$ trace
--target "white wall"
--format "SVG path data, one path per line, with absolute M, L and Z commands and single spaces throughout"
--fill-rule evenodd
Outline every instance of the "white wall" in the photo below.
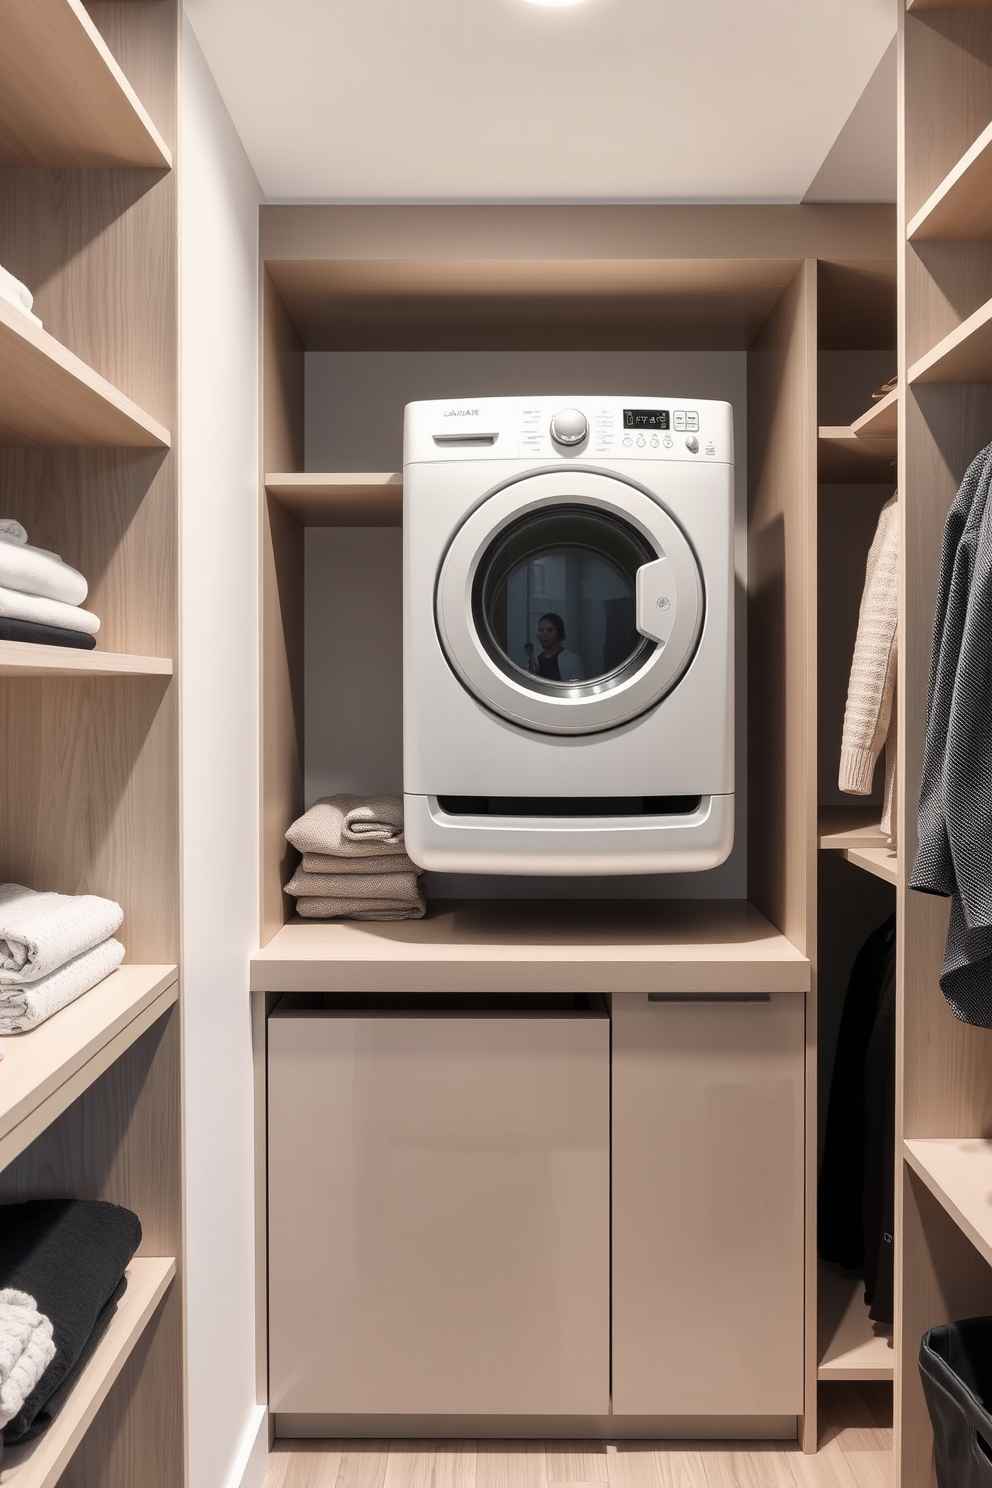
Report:
M 403 407 L 414 399 L 557 393 L 695 397 L 728 400 L 734 407 L 736 491 L 737 639 L 737 820 L 734 851 L 723 866 L 706 874 L 612 878 L 544 879 L 536 891 L 534 879 L 427 875 L 427 892 L 431 897 L 654 897 L 746 898 L 746 497 L 747 485 L 746 352 L 439 352 L 309 353 L 306 358 L 305 462 L 307 470 L 399 470 L 402 465 Z M 402 544 L 396 529 L 308 529 L 306 534 L 305 725 L 305 791 L 307 803 L 334 791 L 402 790 Z
M 255 1383 L 252 1068 L 247 963 L 257 940 L 257 247 L 260 189 L 188 21 L 184 33 L 181 211 L 182 295 L 182 687 L 185 1019 L 186 1256 L 190 1488 L 255 1488 L 265 1467 Z

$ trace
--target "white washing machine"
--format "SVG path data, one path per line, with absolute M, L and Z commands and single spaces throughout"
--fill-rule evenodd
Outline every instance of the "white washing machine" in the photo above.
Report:
M 733 535 L 733 413 L 728 403 L 658 397 L 602 398 L 566 396 L 417 402 L 406 407 L 404 443 L 404 776 L 406 849 L 417 864 L 430 870 L 511 874 L 629 874 L 707 870 L 720 864 L 731 851 L 734 830 Z

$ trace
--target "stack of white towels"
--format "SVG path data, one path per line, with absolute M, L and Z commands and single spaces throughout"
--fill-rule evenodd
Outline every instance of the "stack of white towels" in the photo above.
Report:
M 403 798 L 391 794 L 368 797 L 339 794 L 319 799 L 286 833 L 287 840 L 303 854 L 302 863 L 285 890 L 297 898 L 297 910 L 301 917 L 319 919 L 342 918 L 383 921 L 417 919 L 425 915 L 425 899 L 418 881 L 420 872 L 403 848 Z
M 65 646 L 80 649 L 94 649 L 100 622 L 96 615 L 80 607 L 87 596 L 88 586 L 85 577 L 62 560 L 58 554 L 30 545 L 25 528 L 16 519 L 0 518 L 0 639 Z
M 0 884 L 0 1034 L 17 1033 L 32 1029 L 104 979 L 123 962 L 125 948 L 114 936 L 124 917 L 119 903 L 93 895 L 64 895 L 52 892 L 37 892 L 16 883 Z
M 39 1312 L 35 1298 L 17 1288 L 2 1288 L 0 1292 L 0 1430 L 20 1412 L 35 1389 L 56 1353 L 51 1319 Z
M 29 289 L 9 271 L 0 264 L 0 298 L 22 313 L 40 328 L 42 323 L 39 317 L 33 313 L 33 296 Z

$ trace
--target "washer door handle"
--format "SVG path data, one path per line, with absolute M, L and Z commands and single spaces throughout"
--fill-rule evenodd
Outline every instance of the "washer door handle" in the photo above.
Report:
M 673 567 L 666 556 L 638 568 L 636 575 L 636 627 L 639 633 L 664 645 L 670 638 L 677 614 L 677 587 Z

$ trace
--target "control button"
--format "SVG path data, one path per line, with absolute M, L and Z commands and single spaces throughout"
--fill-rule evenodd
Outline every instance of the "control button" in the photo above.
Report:
M 652 448 L 657 449 L 659 445 L 658 435 L 652 433 L 650 440 L 650 444 Z
M 639 435 L 636 441 L 637 447 L 641 448 L 645 447 L 646 442 L 643 435 Z
M 631 447 L 633 442 L 630 436 L 624 436 L 623 443 L 624 447 Z
M 690 411 L 685 411 L 685 427 L 686 431 L 699 432 L 699 417 L 698 412 Z
M 551 420 L 550 429 L 551 436 L 555 443 L 567 447 L 578 445 L 587 437 L 588 431 L 587 419 L 581 411 L 574 409 L 565 409 L 557 412 Z
M 711 441 L 705 445 L 705 452 L 707 456 L 714 456 L 716 452 L 715 444 Z
M 686 415 L 684 411 L 675 411 L 673 417 L 673 426 L 676 431 L 684 431 L 686 428 Z
M 699 450 L 699 442 L 697 438 L 691 435 L 686 438 L 686 447 L 691 453 L 696 454 Z
M 666 434 L 663 440 L 663 444 L 666 449 L 672 449 L 674 442 L 670 434 Z

